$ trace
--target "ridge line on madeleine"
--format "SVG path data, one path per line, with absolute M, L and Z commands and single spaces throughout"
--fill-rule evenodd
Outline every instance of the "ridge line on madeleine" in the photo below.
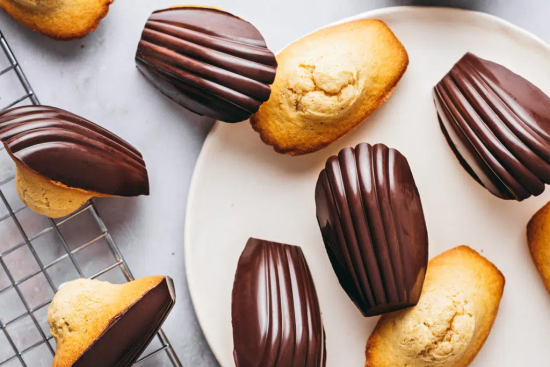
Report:
M 109 131 L 81 117 L 57 108 L 45 106 L 25 106 L 8 110 L 0 114 L 0 138 L 10 156 L 16 164 L 16 187 L 21 200 L 35 212 L 55 218 L 70 214 L 94 196 L 136 196 L 149 194 L 149 183 L 146 165 L 139 151 L 128 143 Z
M 54 39 L 68 41 L 83 38 L 91 32 L 95 31 L 103 18 L 107 16 L 110 6 L 114 0 L 72 0 L 68 1 L 62 0 L 0 0 L 0 7 L 13 18 L 20 23 L 37 32 Z
M 275 151 L 292 155 L 300 155 L 314 152 L 327 146 L 349 132 L 361 123 L 382 105 L 390 97 L 407 68 L 409 60 L 406 50 L 385 23 L 380 20 L 362 19 L 325 28 L 308 35 L 294 42 L 277 55 L 278 67 L 270 98 L 250 120 L 252 126 L 266 144 L 273 146 Z

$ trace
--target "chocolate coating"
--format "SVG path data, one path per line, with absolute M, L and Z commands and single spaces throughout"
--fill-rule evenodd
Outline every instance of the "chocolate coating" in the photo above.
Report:
M 434 99 L 438 114 L 441 128 L 451 148 L 462 165 L 472 177 L 498 198 L 520 201 L 534 195 L 540 195 L 550 181 L 550 98 L 527 80 L 500 65 L 467 53 L 434 88 Z
M 131 145 L 117 136 L 90 121 L 66 111 L 49 106 L 24 106 L 0 113 L 0 139 L 12 157 L 32 170 L 49 179 L 74 188 L 78 188 L 102 194 L 126 196 L 148 195 L 149 189 L 147 169 L 140 153 Z
M 235 362 L 237 367 L 318 367 L 326 365 L 326 351 L 324 331 L 319 304 L 314 284 L 305 258 L 302 251 L 299 247 L 250 238 L 240 258 L 235 278 L 232 296 L 232 318 Z
M 207 116 L 226 122 L 239 122 L 247 119 L 258 110 L 261 104 L 269 99 L 271 91 L 270 86 L 275 78 L 277 62 L 273 53 L 268 49 L 264 39 L 253 25 L 229 13 L 217 9 L 196 7 L 177 7 L 154 12 L 146 23 L 138 48 L 136 56 L 137 66 L 144 76 L 164 94 L 182 106 L 198 114 Z
M 428 261 L 428 235 L 419 194 L 406 158 L 398 151 L 379 144 L 373 146 L 363 143 L 354 148 L 347 147 L 327 160 L 325 169 L 320 173 L 315 192 L 317 217 L 327 252 L 340 283 L 351 299 L 365 316 L 372 316 L 416 305 L 421 293 Z
M 175 304 L 176 297 L 172 279 L 168 277 L 148 292 L 139 300 L 127 310 L 112 321 L 106 330 L 83 354 L 72 366 L 76 367 L 91 367 L 106 366 L 127 367 L 132 366 L 147 347 L 162 325 Z

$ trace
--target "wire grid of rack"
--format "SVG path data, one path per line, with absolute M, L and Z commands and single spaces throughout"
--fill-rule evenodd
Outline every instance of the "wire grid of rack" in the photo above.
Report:
M 0 172 L 8 172 L 7 177 L 0 178 L 0 367 L 28 366 L 33 367 L 51 365 L 55 351 L 55 341 L 49 332 L 45 318 L 47 308 L 60 284 L 52 275 L 56 266 L 67 262 L 72 265 L 74 277 L 97 279 L 119 268 L 125 282 L 135 279 L 92 201 L 70 216 L 57 220 L 38 216 L 33 213 L 22 214 L 31 211 L 15 198 L 13 167 L 5 167 L 11 160 L 4 160 L 4 164 L 0 165 Z M 6 68 L 0 71 L 0 78 L 9 73 L 15 74 L 24 90 L 24 94 L 6 105 L 0 106 L 0 112 L 13 106 L 31 103 L 37 105 L 39 101 L 9 45 L 0 30 L 0 44 L 9 64 Z M 164 332 L 160 330 L 156 338 L 136 363 L 139 367 L 167 365 L 183 367 Z M 83 243 L 74 246 L 64 233 L 64 229 L 85 216 L 94 223 L 98 231 L 97 235 Z M 88 275 L 90 268 L 83 263 L 80 254 L 100 243 L 104 244 L 112 256 L 112 263 L 103 263 L 101 267 L 93 269 L 94 273 Z M 47 236 L 54 236 L 61 249 L 55 257 L 45 262 L 36 244 Z M 29 215 L 34 215 L 31 220 L 41 221 L 42 226 L 27 226 L 22 218 L 28 219 Z M 154 359 L 164 353 L 163 363 Z M 0 147 L 0 153 L 6 153 L 4 147 Z M 27 254 L 18 258 L 16 254 Z

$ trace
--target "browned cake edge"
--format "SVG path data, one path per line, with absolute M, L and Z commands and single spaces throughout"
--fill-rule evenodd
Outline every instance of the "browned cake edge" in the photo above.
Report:
M 109 7 L 115 0 L 100 0 L 104 2 L 101 10 L 96 17 L 91 23 L 87 22 L 76 30 L 61 30 L 60 27 L 55 27 L 58 29 L 51 29 L 40 24 L 35 20 L 27 18 L 25 8 L 9 2 L 11 0 L 0 0 L 0 7 L 9 15 L 14 19 L 34 31 L 56 40 L 68 41 L 80 39 L 84 38 L 90 33 L 95 31 L 102 19 L 106 17 L 109 11 Z M 74 19 L 75 23 L 81 20 Z
M 533 261 L 542 279 L 547 290 L 550 294 L 550 202 L 549 202 L 536 212 L 527 224 L 527 240 L 530 253 Z
M 386 92 L 378 100 L 374 107 L 358 118 L 346 124 L 347 128 L 343 130 L 337 135 L 320 144 L 305 144 L 298 148 L 285 148 L 280 145 L 277 140 L 270 135 L 270 130 L 262 127 L 257 120 L 257 114 L 253 115 L 250 120 L 251 125 L 254 130 L 259 133 L 260 137 L 265 144 L 272 146 L 275 151 L 282 154 L 286 154 L 292 156 L 297 156 L 315 152 L 324 148 L 343 137 L 369 117 L 373 113 L 381 107 L 391 96 L 408 67 L 409 63 L 408 53 L 403 45 L 393 32 L 383 21 L 375 19 L 361 19 L 341 24 L 320 30 L 305 36 L 295 41 L 293 44 L 301 41 L 307 37 L 312 36 L 321 31 L 340 27 L 351 23 L 362 22 L 377 22 L 382 23 L 387 30 L 393 35 L 395 42 L 394 46 L 398 48 L 403 57 L 403 61 L 400 67 L 400 71 L 390 83 Z
M 430 271 L 430 267 L 435 268 L 445 264 L 451 262 L 453 258 L 461 257 L 470 262 L 477 262 L 479 267 L 485 269 L 487 273 L 492 273 L 493 281 L 497 283 L 496 291 L 494 295 L 498 300 L 497 305 L 485 319 L 487 322 L 483 325 L 483 329 L 479 331 L 479 335 L 468 347 L 468 352 L 460 362 L 452 367 L 465 367 L 470 365 L 475 359 L 485 343 L 490 333 L 498 313 L 501 299 L 503 295 L 505 283 L 505 278 L 502 272 L 490 261 L 476 251 L 465 245 L 461 245 L 440 254 L 429 261 L 428 272 Z M 384 364 L 380 364 L 382 358 L 375 350 L 379 343 L 379 331 L 384 325 L 385 316 L 381 317 L 367 342 L 365 353 L 366 360 L 365 367 L 390 367 Z M 426 279 L 429 278 L 427 273 Z

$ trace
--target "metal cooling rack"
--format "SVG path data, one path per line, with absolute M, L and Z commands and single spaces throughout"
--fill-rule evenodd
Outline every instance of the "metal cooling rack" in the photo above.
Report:
M 15 193 L 14 168 L 10 159 L 0 159 L 0 185 L 0 367 L 50 367 L 55 353 L 55 341 L 49 331 L 45 312 L 60 284 L 75 278 L 104 279 L 116 279 L 130 282 L 134 277 L 92 201 L 70 216 L 57 220 L 38 216 L 20 202 Z M 23 95 L 6 104 L 0 98 L 0 112 L 15 105 L 40 104 L 38 99 L 3 35 L 0 30 L 0 44 L 9 64 L 4 70 L 0 69 L 0 78 L 15 75 L 24 91 Z M 167 366 L 183 367 L 164 332 L 160 330 L 157 336 L 136 364 L 140 367 Z M 82 230 L 84 222 L 98 233 L 86 240 L 82 240 Z M 92 258 L 81 256 L 85 253 L 100 255 L 101 259 L 99 263 Z M 100 246 L 108 253 L 93 249 Z M 8 155 L 0 146 L 0 154 Z

